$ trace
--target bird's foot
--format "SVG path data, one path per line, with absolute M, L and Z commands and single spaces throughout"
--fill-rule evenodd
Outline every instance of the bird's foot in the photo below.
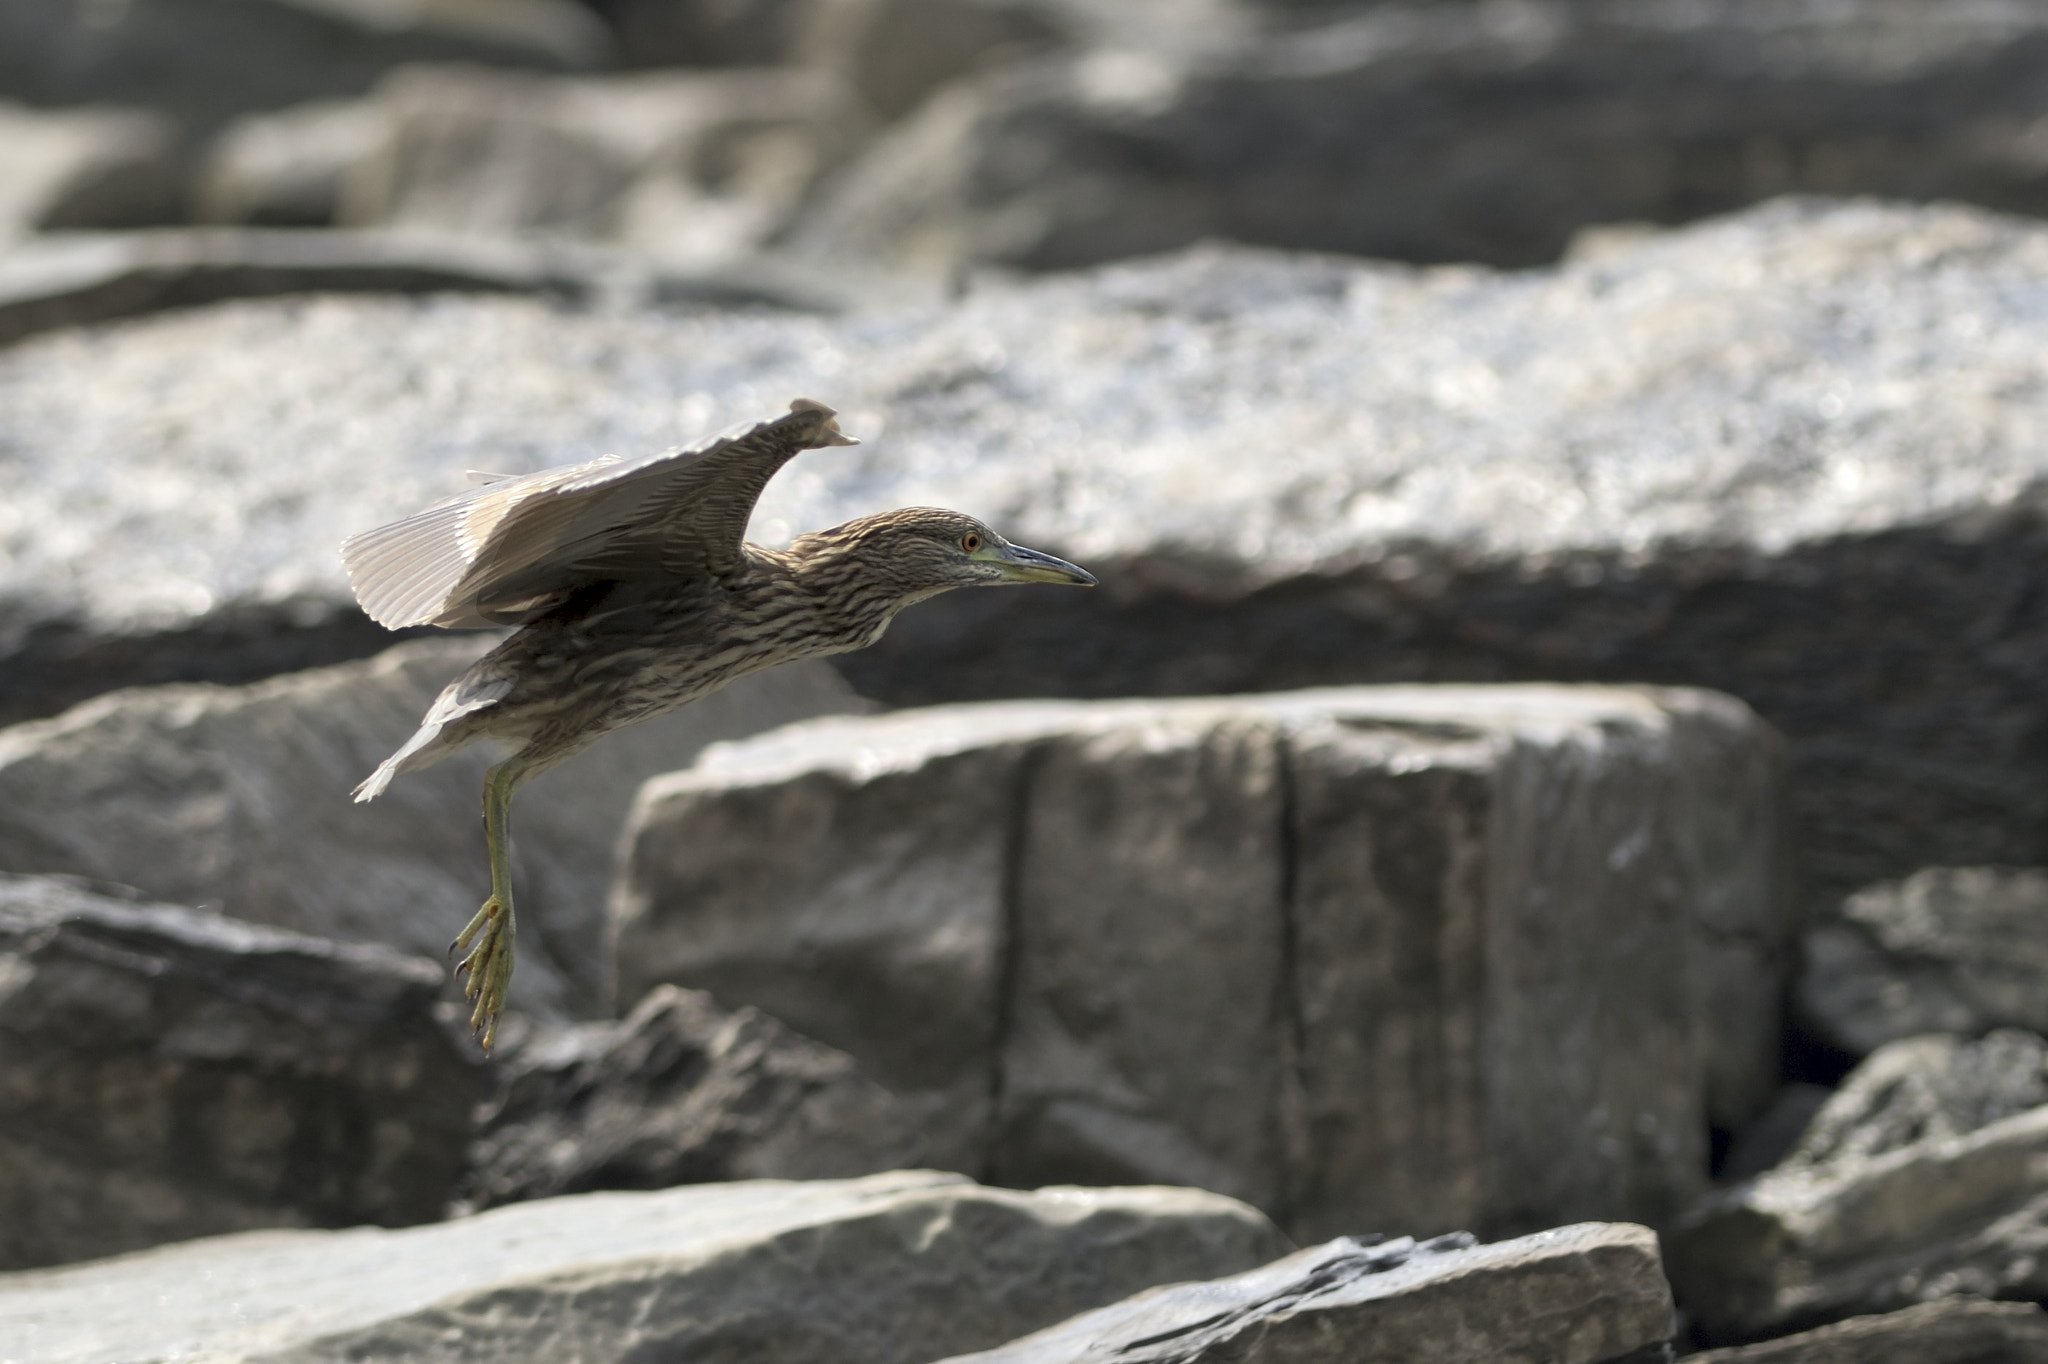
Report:
M 488 1053 L 494 1041 L 496 1021 L 503 1006 L 513 966 L 513 927 L 510 907 L 493 894 L 451 944 L 450 953 L 466 952 L 455 968 L 457 976 L 466 977 L 465 997 L 475 1003 L 470 1024 L 483 1049 Z

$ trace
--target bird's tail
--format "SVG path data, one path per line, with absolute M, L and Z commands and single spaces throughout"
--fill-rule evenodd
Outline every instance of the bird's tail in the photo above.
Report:
M 404 772 L 431 765 L 450 755 L 455 749 L 437 744 L 442 736 L 444 725 L 430 720 L 422 724 L 407 742 L 377 767 L 353 792 L 353 800 L 358 803 L 373 800 L 384 791 L 394 777 Z
M 395 755 L 381 764 L 374 772 L 353 790 L 353 800 L 358 803 L 371 801 L 383 792 L 397 772 L 397 759 Z

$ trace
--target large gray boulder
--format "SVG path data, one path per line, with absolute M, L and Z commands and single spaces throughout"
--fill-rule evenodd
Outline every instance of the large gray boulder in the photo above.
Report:
M 1688 1357 L 1690 1364 L 2031 1364 L 2048 1357 L 2048 1315 L 2036 1304 L 1992 1302 L 1957 1296 L 1880 1315 L 1858 1317 L 1771 1341 L 1697 1353 Z
M 172 158 L 175 130 L 164 117 L 139 109 L 99 108 L 41 111 L 0 100 L 0 247 L 11 246 L 16 238 L 44 230 L 129 226 L 174 221 L 181 214 L 181 187 Z
M 1580 1224 L 1481 1247 L 1460 1232 L 1418 1245 L 1408 1238 L 1370 1244 L 1343 1237 L 1229 1279 L 1157 1288 L 989 1351 L 957 1357 L 951 1364 L 1222 1364 L 1292 1361 L 1319 1364 L 1365 1359 L 1420 1364 L 1468 1364 L 1480 1360 L 1539 1360 L 1570 1364 L 1667 1358 L 1674 1316 L 1653 1232 L 1641 1226 Z
M 1521 1230 L 1586 1216 L 1668 1217 L 1703 1187 L 1709 1121 L 1734 1126 L 1772 1092 L 1791 905 L 1784 882 L 1777 739 L 1739 704 L 1699 692 L 1513 687 L 1348 689 L 1173 702 L 990 704 L 811 723 L 709 751 L 693 769 L 649 782 L 631 814 L 611 933 L 618 1000 L 670 981 L 757 1006 L 857 1058 L 879 1082 L 926 1113 L 932 1160 L 1023 1186 L 1049 1180 L 1194 1182 L 1260 1203 L 1305 1237 L 1362 1225 L 1423 1234 L 1460 1226 Z
M 1174 1189 L 1052 1189 L 1029 1194 L 981 1188 L 958 1176 L 906 1171 L 843 1182 L 757 1182 L 549 1199 L 409 1231 L 275 1232 L 216 1238 L 57 1271 L 0 1277 L 0 1337 L 23 1364 L 117 1364 L 189 1358 L 271 1364 L 428 1364 L 485 1359 L 512 1364 L 558 1364 L 565 1359 L 680 1359 L 787 1364 L 919 1364 L 935 1355 L 983 1348 L 1157 1283 L 1235 1273 L 1286 1252 L 1287 1244 L 1257 1212 L 1214 1194 Z
M 465 467 L 517 472 L 602 453 L 654 450 L 809 396 L 832 402 L 866 446 L 804 456 L 770 487 L 753 532 L 769 541 L 893 504 L 956 505 L 1100 572 L 1102 592 L 957 593 L 908 611 L 878 646 L 840 660 L 861 690 L 896 704 L 1022 695 L 1188 694 L 1372 681 L 1570 678 L 1708 684 L 1742 697 L 1789 736 L 1803 847 L 1817 906 L 1923 866 L 2048 863 L 2048 796 L 2028 738 L 2048 722 L 2048 623 L 2029 594 L 2045 546 L 2032 488 L 2048 471 L 2047 229 L 1963 209 L 1785 203 L 1528 274 L 1413 270 L 1219 248 L 973 295 L 951 308 L 808 316 L 580 312 L 509 297 L 252 301 L 28 340 L 0 353 L 0 539 L 12 567 L 0 597 L 0 713 L 139 678 L 234 677 L 376 647 L 346 595 L 334 543 L 460 489 Z
M 473 635 L 400 645 L 372 660 L 297 673 L 240 688 L 187 684 L 115 692 L 52 719 L 0 729 L 0 870 L 72 874 L 130 885 L 157 899 L 215 907 L 233 917 L 348 941 L 378 942 L 438 960 L 489 889 L 477 802 L 486 755 L 473 751 L 398 783 L 372 804 L 353 804 L 350 789 L 410 734 L 440 688 L 493 640 Z M 770 671 L 619 736 L 530 785 L 517 803 L 512 858 L 521 919 L 513 1004 L 549 1016 L 588 1014 L 596 1005 L 605 896 L 614 842 L 634 792 L 645 777 L 686 764 L 708 743 L 859 705 L 831 670 L 815 664 Z
M 435 1014 L 439 969 L 380 947 L 338 944 L 164 905 L 123 902 L 57 879 L 0 876 L 0 1269 L 98 1257 L 169 1241 L 260 1227 L 402 1225 L 436 1219 L 456 1190 L 482 1074 Z M 25 1340 L 18 1323 L 0 1331 L 12 1359 Z
M 918 1165 L 925 1145 L 905 1107 L 861 1072 L 851 1056 L 803 1037 L 754 1008 L 724 1011 L 705 993 L 662 986 L 648 993 L 624 1020 L 541 1029 L 494 1066 L 494 1091 L 482 1107 L 461 1201 L 471 1208 L 600 1189 L 655 1189 L 680 1184 L 759 1178 L 843 1178 Z
M 2009 1030 L 1974 1042 L 1938 1035 L 1889 1044 L 1864 1061 L 1813 1119 L 1791 1156 L 1761 1177 L 1707 1197 L 1665 1239 L 1679 1302 L 1711 1340 L 1745 1340 L 1859 1314 L 1885 1313 L 1956 1293 L 2039 1300 L 2048 1291 L 2048 1040 Z
M 1848 897 L 1836 913 L 1806 933 L 1797 999 L 1803 1022 L 1820 1038 L 1857 1056 L 1890 1042 L 1930 1032 L 1977 1034 L 1999 1027 L 2017 1027 L 2048 1034 L 2048 872 L 2037 868 L 1933 867 L 1900 881 L 1872 885 Z
M 117 102 L 163 110 L 193 132 L 205 131 L 242 112 L 361 92 L 397 64 L 422 61 L 457 61 L 579 70 L 604 62 L 611 46 L 602 22 L 574 0 L 496 0 L 480 5 L 457 0 L 420 0 L 399 5 L 376 0 L 134 0 L 98 8 L 53 0 L 5 0 L 0 5 L 0 94 L 43 106 Z
M 980 264 L 1042 269 L 1090 264 L 1212 237 L 1399 259 L 1525 265 L 1555 259 L 1582 227 L 1619 221 L 1680 222 L 1790 192 L 1968 199 L 2004 210 L 2040 213 L 2048 203 L 2026 131 L 2048 110 L 2048 98 L 2028 74 L 2048 47 L 2048 17 L 2030 5 L 1930 6 L 1886 0 L 1539 0 L 1509 5 L 1458 1 L 1364 6 L 1315 22 L 1304 16 L 1258 38 L 1190 50 L 1141 41 L 999 70 L 949 90 L 863 158 L 796 234 L 806 251 L 939 273 Z

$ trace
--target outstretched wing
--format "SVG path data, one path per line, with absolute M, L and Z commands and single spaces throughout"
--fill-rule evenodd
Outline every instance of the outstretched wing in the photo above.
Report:
M 358 601 L 372 618 L 391 628 L 420 624 L 471 627 L 516 623 L 566 598 L 575 589 L 595 581 L 727 571 L 737 562 L 747 521 L 768 479 L 801 450 L 859 443 L 837 431 L 833 409 L 799 398 L 786 416 L 737 428 L 688 447 L 628 460 L 614 456 L 491 483 L 443 501 L 411 517 L 349 538 L 341 550 Z

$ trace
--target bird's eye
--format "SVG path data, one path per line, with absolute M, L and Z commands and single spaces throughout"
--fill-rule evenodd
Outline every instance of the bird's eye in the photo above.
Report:
M 970 531 L 963 536 L 960 541 L 961 548 L 970 554 L 978 550 L 983 542 L 982 538 L 979 533 Z

